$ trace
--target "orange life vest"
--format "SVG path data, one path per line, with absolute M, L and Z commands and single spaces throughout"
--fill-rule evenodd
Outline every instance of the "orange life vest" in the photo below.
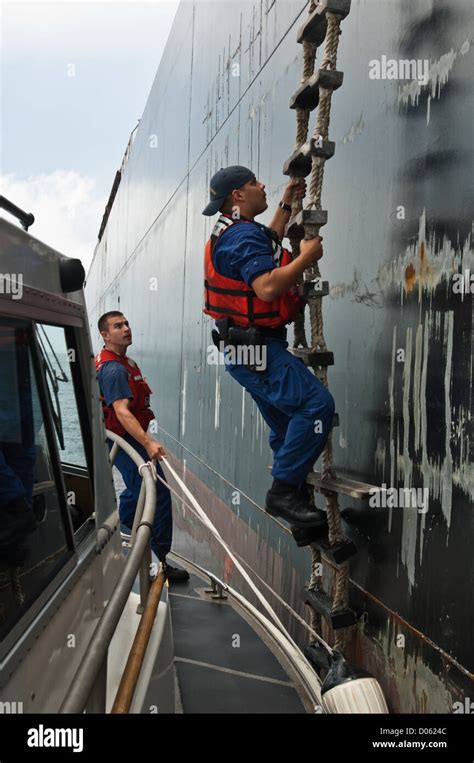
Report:
M 251 287 L 242 280 L 231 279 L 216 272 L 213 261 L 213 251 L 218 239 L 234 224 L 255 224 L 252 220 L 234 219 L 229 215 L 221 214 L 205 247 L 204 270 L 204 297 L 205 307 L 202 311 L 216 319 L 228 317 L 237 325 L 244 326 L 252 325 L 272 327 L 280 327 L 292 321 L 300 311 L 304 303 L 297 294 L 294 286 L 270 302 L 260 299 Z M 285 266 L 292 261 L 290 253 L 282 247 L 276 235 L 269 237 L 273 250 L 273 255 L 278 267 Z
M 99 372 L 100 368 L 106 363 L 112 361 L 120 363 L 128 371 L 128 381 L 132 396 L 133 396 L 130 402 L 129 409 L 146 432 L 150 421 L 155 418 L 153 411 L 150 408 L 150 396 L 152 392 L 147 383 L 143 377 L 139 368 L 133 360 L 125 356 L 121 356 L 108 349 L 104 348 L 95 357 L 96 372 Z M 102 394 L 100 398 L 102 405 L 106 428 L 120 436 L 124 436 L 126 431 L 117 418 L 113 405 L 107 405 Z

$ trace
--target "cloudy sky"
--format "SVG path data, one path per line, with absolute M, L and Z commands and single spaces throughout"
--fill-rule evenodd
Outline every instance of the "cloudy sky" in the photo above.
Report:
M 0 1 L 1 57 L 0 193 L 36 217 L 36 222 L 30 229 L 31 234 L 69 256 L 80 257 L 87 269 L 91 259 L 102 217 L 116 171 L 120 166 L 129 137 L 141 116 L 178 6 L 177 0 L 165 0 L 122 2 L 115 0 L 57 0 L 53 2 Z M 9 214 L 0 212 L 5 218 L 15 221 Z

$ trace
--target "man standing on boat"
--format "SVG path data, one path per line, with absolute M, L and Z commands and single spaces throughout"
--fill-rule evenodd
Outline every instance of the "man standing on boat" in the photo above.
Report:
M 166 452 L 162 445 L 151 437 L 147 432 L 149 424 L 155 417 L 150 407 L 150 396 L 152 392 L 137 365 L 126 353 L 132 342 L 132 333 L 126 317 L 120 311 L 110 311 L 101 316 L 98 322 L 99 331 L 104 341 L 104 346 L 95 359 L 106 428 L 127 440 L 145 461 L 154 460 L 158 475 L 164 480 L 164 474 L 159 461 L 166 457 Z M 170 551 L 172 539 L 172 512 L 170 490 L 158 479 L 156 485 L 156 506 L 151 545 L 154 552 L 163 564 L 167 578 L 172 582 L 183 582 L 189 579 L 187 571 L 166 564 L 166 555 Z M 127 488 L 120 495 L 119 511 L 121 524 L 131 530 L 140 491 L 142 479 L 135 464 L 123 450 L 119 449 L 114 464 L 119 470 Z
M 208 216 L 221 212 L 205 249 L 205 313 L 215 318 L 218 331 L 213 331 L 214 343 L 221 348 L 256 349 L 263 344 L 266 357 L 265 367 L 239 359 L 235 362 L 235 352 L 224 352 L 226 370 L 252 395 L 271 431 L 269 441 L 274 454 L 273 484 L 266 496 L 266 512 L 290 521 L 295 539 L 307 541 L 327 526 L 325 512 L 315 509 L 305 478 L 322 452 L 332 424 L 335 407 L 331 394 L 300 360 L 288 351 L 285 325 L 296 317 L 303 305 L 293 288 L 307 267 L 322 256 L 321 237 L 301 241 L 300 254 L 294 261 L 280 243 L 289 220 L 293 198 L 301 198 L 304 192 L 304 181 L 291 181 L 285 188 L 282 199 L 268 228 L 253 219 L 268 208 L 264 183 L 258 181 L 252 171 L 242 166 L 230 166 L 217 172 L 210 181 L 210 201 L 202 213 Z

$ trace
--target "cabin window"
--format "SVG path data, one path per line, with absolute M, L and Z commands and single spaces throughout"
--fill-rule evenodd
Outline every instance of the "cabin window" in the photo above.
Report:
M 43 369 L 47 384 L 49 401 L 53 414 L 54 428 L 63 478 L 66 488 L 67 502 L 73 528 L 75 534 L 82 529 L 94 510 L 94 501 L 91 476 L 92 472 L 92 447 L 89 416 L 80 364 L 80 357 L 75 339 L 74 329 L 37 323 L 35 326 Z M 89 529 L 94 530 L 93 525 L 89 525 Z
M 63 481 L 58 466 L 57 454 L 45 384 L 34 334 L 30 322 L 0 319 L 0 507 L 2 520 L 0 524 L 0 641 L 51 582 L 73 553 L 73 541 Z

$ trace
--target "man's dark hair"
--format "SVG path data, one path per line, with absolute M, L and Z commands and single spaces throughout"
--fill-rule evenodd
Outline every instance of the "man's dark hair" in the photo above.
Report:
M 223 213 L 229 214 L 232 213 L 233 208 L 232 197 L 232 193 L 230 193 L 226 198 L 221 206 L 219 211 Z
M 108 322 L 109 318 L 113 318 L 123 316 L 123 313 L 119 311 L 109 311 L 104 314 L 99 318 L 98 323 L 98 329 L 100 333 L 108 330 Z

